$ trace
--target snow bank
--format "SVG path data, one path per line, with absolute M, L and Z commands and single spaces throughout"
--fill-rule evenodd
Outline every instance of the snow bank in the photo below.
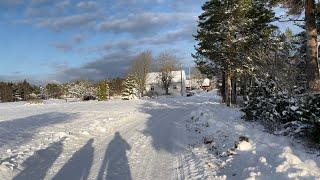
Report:
M 202 161 L 207 161 L 212 164 L 203 174 L 202 178 L 217 179 L 253 179 L 257 178 L 262 179 L 286 179 L 290 178 L 297 179 L 320 179 L 320 161 L 319 152 L 310 153 L 300 144 L 294 143 L 287 137 L 273 135 L 266 132 L 261 125 L 254 123 L 245 121 L 241 119 L 242 113 L 237 109 L 233 109 L 220 104 L 220 100 L 214 92 L 211 94 L 202 94 L 199 96 L 208 96 L 208 102 L 201 105 L 191 113 L 191 117 L 187 120 L 186 124 L 190 146 L 190 150 L 193 155 L 193 159 L 202 159 Z

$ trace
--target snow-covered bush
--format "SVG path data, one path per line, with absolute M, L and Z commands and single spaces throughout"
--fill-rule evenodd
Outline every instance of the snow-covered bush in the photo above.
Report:
M 315 140 L 320 143 L 320 94 L 317 95 L 313 94 L 306 94 L 304 95 L 299 97 L 298 102 L 297 100 L 296 106 L 290 106 L 290 108 L 291 112 L 288 114 L 292 115 L 290 117 L 292 121 L 288 121 L 285 123 L 281 125 L 281 130 L 276 133 L 293 136 L 305 136 Z
M 87 97 L 96 97 L 96 89 L 93 85 L 93 84 L 88 81 L 78 81 L 66 85 L 67 91 L 67 97 L 77 98 L 81 98 L 82 100 L 86 98 Z
M 245 113 L 244 118 L 248 120 L 256 120 L 261 122 L 265 126 L 267 130 L 274 132 L 275 131 L 282 134 L 289 135 L 297 135 L 310 136 L 318 141 L 320 140 L 320 94 L 306 94 L 300 95 L 290 94 L 286 92 L 277 91 L 276 85 L 270 78 L 265 80 L 256 80 L 255 85 L 249 91 L 249 100 L 245 103 L 245 107 L 242 109 Z
M 320 94 L 309 94 L 305 96 L 303 96 L 300 100 L 300 105 L 296 112 L 298 117 L 299 117 L 299 120 L 305 124 L 308 124 L 310 128 L 306 129 L 308 134 L 309 134 L 314 138 L 320 143 Z
M 272 125 L 274 124 L 273 122 L 275 118 L 276 117 L 280 115 L 275 110 L 275 101 L 274 103 L 275 97 L 276 87 L 274 82 L 270 79 L 265 80 L 261 80 L 255 79 L 255 86 L 251 87 L 248 94 L 249 98 L 247 102 L 245 102 L 245 107 L 242 109 L 245 113 L 245 119 L 250 120 L 261 120 L 270 122 L 266 124 Z
M 125 81 L 123 85 L 124 85 L 124 89 L 122 93 L 122 99 L 125 100 L 137 99 L 138 97 L 138 93 L 139 95 L 137 88 L 137 84 L 135 78 L 133 76 L 129 75 Z

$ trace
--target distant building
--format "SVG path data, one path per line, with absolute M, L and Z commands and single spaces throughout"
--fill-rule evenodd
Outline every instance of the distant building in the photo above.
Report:
M 212 84 L 210 79 L 206 78 L 205 78 L 202 83 L 202 89 L 205 90 L 211 90 L 212 88 Z
M 193 89 L 192 81 L 188 79 L 187 78 L 185 85 L 186 83 L 186 90 L 190 91 L 191 90 Z
M 191 78 L 193 79 L 187 79 L 186 82 L 186 88 L 188 91 L 197 89 L 201 89 L 201 85 L 203 80 L 199 79 Z
M 185 95 L 186 93 L 186 76 L 185 71 L 181 70 L 183 71 L 172 71 L 171 73 L 172 77 L 171 84 L 169 88 L 169 94 L 172 95 L 178 96 L 179 95 Z M 161 79 L 161 72 L 153 72 L 147 74 L 146 85 L 146 93 L 144 94 L 151 95 L 165 95 L 165 90 L 161 84 L 162 84 Z
M 212 83 L 210 79 L 206 78 L 204 79 L 192 79 L 186 80 L 186 89 L 189 90 L 200 89 L 207 90 L 211 90 L 212 88 Z

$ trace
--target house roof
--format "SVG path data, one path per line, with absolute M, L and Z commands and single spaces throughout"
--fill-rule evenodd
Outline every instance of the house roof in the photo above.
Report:
M 146 84 L 155 84 L 159 83 L 161 76 L 161 72 L 150 72 L 152 73 L 148 73 L 147 76 L 146 80 Z M 181 74 L 182 76 L 182 81 L 185 81 L 186 79 L 185 71 L 183 70 L 181 71 L 173 71 L 171 72 L 173 77 L 172 82 L 181 82 Z

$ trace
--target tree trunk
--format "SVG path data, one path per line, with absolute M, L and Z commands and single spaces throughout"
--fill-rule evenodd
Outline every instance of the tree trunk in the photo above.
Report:
M 242 85 L 242 89 L 241 87 L 242 93 L 240 94 L 242 94 L 244 102 L 245 101 L 249 100 L 248 99 L 247 92 L 248 79 L 246 75 L 243 77 Z
M 232 104 L 237 104 L 237 79 L 236 75 L 233 75 L 231 79 L 232 87 L 232 95 L 231 100 Z
M 226 101 L 226 78 L 225 71 L 222 71 L 222 86 L 220 87 L 220 91 L 222 98 L 223 103 L 227 102 Z
M 232 93 L 232 87 L 231 78 L 231 74 L 232 73 L 228 72 L 226 74 L 226 94 L 225 92 L 226 96 L 226 102 L 227 106 L 231 106 L 232 98 L 231 99 Z
M 319 78 L 318 58 L 317 55 L 318 53 L 317 36 L 316 20 L 315 15 L 315 0 L 306 0 L 305 3 L 305 14 L 307 41 L 306 63 L 307 65 L 307 76 L 310 90 L 316 90 L 315 88 L 315 84 Z

